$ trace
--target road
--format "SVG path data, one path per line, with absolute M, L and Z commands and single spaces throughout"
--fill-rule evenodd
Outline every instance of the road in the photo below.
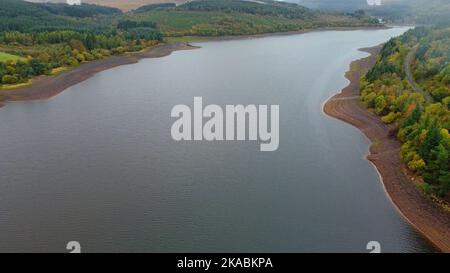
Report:
M 421 93 L 425 99 L 428 103 L 433 103 L 433 99 L 429 93 L 421 88 L 415 81 L 411 72 L 410 66 L 416 54 L 418 47 L 418 45 L 417 45 L 411 49 L 405 59 L 405 71 L 408 82 L 415 92 Z

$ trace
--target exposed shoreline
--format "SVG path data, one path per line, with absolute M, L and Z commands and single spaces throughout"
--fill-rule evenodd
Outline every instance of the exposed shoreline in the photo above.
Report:
M 392 126 L 384 124 L 379 117 L 366 110 L 359 102 L 359 80 L 362 75 L 375 64 L 381 45 L 371 48 L 359 49 L 370 54 L 370 56 L 352 62 L 350 69 L 346 74 L 346 78 L 350 81 L 349 85 L 326 102 L 323 109 L 326 114 L 354 126 L 367 136 L 371 142 L 370 153 L 366 158 L 375 165 L 379 173 L 382 183 L 389 197 L 404 218 L 433 245 L 442 252 L 450 253 L 450 213 L 444 211 L 418 190 L 408 176 L 399 154 L 401 144 L 395 137 L 390 135 Z
M 113 56 L 103 59 L 85 63 L 68 71 L 62 73 L 56 76 L 39 76 L 33 79 L 31 83 L 21 87 L 10 89 L 0 89 L 0 93 L 5 97 L 5 101 L 0 101 L 0 108 L 5 105 L 8 101 L 24 101 L 48 99 L 62 92 L 66 89 L 76 84 L 86 80 L 98 73 L 118 66 L 137 63 L 140 59 L 149 58 L 156 58 L 170 55 L 173 51 L 195 49 L 196 47 L 184 42 L 170 44 L 163 44 L 146 50 L 141 52 L 131 53 L 120 56 Z M 332 27 L 326 28 L 308 29 L 296 31 L 271 33 L 266 33 L 250 35 L 223 36 L 217 37 L 206 37 L 207 40 L 201 42 L 218 41 L 223 41 L 249 39 L 278 36 L 295 35 L 313 32 L 330 31 L 367 30 L 373 30 L 391 28 L 388 26 L 368 26 L 364 27 Z
M 66 89 L 76 84 L 84 81 L 90 78 L 99 72 L 110 69 L 118 66 L 137 63 L 140 59 L 149 58 L 156 58 L 170 55 L 173 51 L 194 49 L 198 48 L 185 43 L 177 43 L 173 44 L 163 44 L 142 52 L 131 53 L 121 56 L 114 56 L 103 59 L 85 63 L 75 68 L 56 76 L 40 76 L 35 78 L 31 84 L 22 87 L 11 89 L 6 89 L 0 90 L 6 99 L 4 103 L 0 102 L 0 107 L 4 105 L 5 102 L 12 101 L 23 101 L 47 99 L 56 95 L 62 92 Z

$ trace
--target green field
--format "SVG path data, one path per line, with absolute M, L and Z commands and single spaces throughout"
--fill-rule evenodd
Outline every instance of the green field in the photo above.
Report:
M 25 58 L 23 58 L 19 56 L 14 55 L 2 52 L 0 52 L 0 62 L 4 62 L 12 60 L 13 61 L 23 60 Z

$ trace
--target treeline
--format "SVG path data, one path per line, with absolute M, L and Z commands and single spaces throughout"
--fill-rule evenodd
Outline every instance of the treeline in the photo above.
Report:
M 177 10 L 200 11 L 211 11 L 236 12 L 254 14 L 268 16 L 280 16 L 293 19 L 306 19 L 315 17 L 315 13 L 304 7 L 296 4 L 265 0 L 257 2 L 234 0 L 201 0 L 189 2 L 178 7 Z
M 118 9 L 116 8 L 100 6 L 92 4 L 72 5 L 63 4 L 59 3 L 42 3 L 41 7 L 53 14 L 58 15 L 62 15 L 72 17 L 84 18 L 87 17 L 92 17 L 100 15 L 117 15 L 123 13 Z
M 64 31 L 54 31 L 48 32 L 48 31 L 37 33 L 24 33 L 15 31 L 13 32 L 6 32 L 0 35 L 0 42 L 7 45 L 26 46 L 30 46 L 48 44 L 55 44 L 68 43 L 74 40 L 78 40 L 85 45 L 87 49 L 91 50 L 97 48 L 102 48 L 111 49 L 127 43 L 123 36 L 116 34 L 96 34 L 88 32 L 80 32 L 69 30 Z
M 142 39 L 136 40 L 126 40 L 128 35 L 134 36 L 145 35 L 137 29 L 135 34 L 128 32 L 126 34 L 107 37 L 102 35 L 84 34 L 74 33 L 73 38 L 67 42 L 52 44 L 43 44 L 32 48 L 26 47 L 20 47 L 9 51 L 19 56 L 25 56 L 25 60 L 0 62 L 0 84 L 14 84 L 26 82 L 33 77 L 46 74 L 50 74 L 55 68 L 75 66 L 83 62 L 96 60 L 113 55 L 121 54 L 127 52 L 132 52 L 139 51 L 145 48 L 153 46 L 157 44 L 157 40 Z M 73 35 L 67 35 L 63 34 L 64 39 Z M 51 32 L 50 37 L 56 34 Z M 23 36 L 23 33 L 19 35 Z
M 49 68 L 46 63 L 37 59 L 32 59 L 27 62 L 20 61 L 14 62 L 0 62 L 0 83 L 7 84 L 13 84 L 17 83 L 22 79 L 28 79 L 29 77 L 41 75 L 49 73 Z
M 402 45 L 401 39 L 392 39 L 384 45 L 383 49 L 380 53 L 380 58 L 376 65 L 367 73 L 365 77 L 369 82 L 373 82 L 381 77 L 386 74 L 394 74 L 400 76 L 402 79 L 404 76 L 404 59 L 407 53 L 407 49 Z
M 417 28 L 409 31 L 401 37 L 392 39 L 383 47 L 376 65 L 361 80 L 361 100 L 363 104 L 382 118 L 383 122 L 395 125 L 396 131 L 393 131 L 399 140 L 403 143 L 400 154 L 407 167 L 423 181 L 418 185 L 426 192 L 449 197 L 450 191 L 450 91 L 450 80 L 450 69 L 448 61 L 450 54 L 448 50 L 450 29 L 422 28 Z M 405 57 L 417 44 L 421 44 L 416 56 L 414 68 L 415 74 L 420 76 L 419 84 L 434 97 L 434 102 L 427 102 L 422 94 L 415 92 L 410 86 L 405 77 L 404 65 Z M 440 95 L 436 95 L 437 89 L 446 91 L 439 91 Z
M 149 21 L 138 21 L 126 20 L 122 20 L 118 22 L 117 27 L 118 28 L 124 30 L 128 30 L 134 28 L 152 28 L 156 29 L 156 23 Z
M 421 84 L 425 90 L 429 91 L 432 97 L 437 101 L 441 101 L 450 95 L 450 28 L 444 28 L 432 31 L 431 31 L 425 35 L 419 43 L 415 61 L 413 66 L 415 79 Z
M 141 13 L 151 11 L 157 11 L 166 9 L 171 8 L 175 8 L 177 4 L 173 3 L 162 3 L 160 4 L 151 4 L 142 6 L 138 8 L 133 11 L 135 13 Z

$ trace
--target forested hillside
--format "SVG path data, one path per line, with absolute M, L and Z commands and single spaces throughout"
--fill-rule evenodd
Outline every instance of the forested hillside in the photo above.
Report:
M 134 10 L 145 5 L 157 4 L 166 3 L 170 3 L 183 4 L 190 0 L 84 0 L 83 3 L 88 3 L 118 8 L 126 12 L 133 10 Z
M 267 0 L 255 1 L 223 0 L 201 0 L 187 3 L 176 7 L 157 5 L 144 6 L 124 16 L 140 20 L 150 20 L 156 23 L 166 36 L 183 36 L 188 35 L 209 36 L 236 35 L 291 31 L 324 27 L 373 26 L 378 24 L 377 20 L 360 13 L 351 13 L 345 14 L 316 12 L 296 4 Z
M 448 197 L 450 192 L 450 65 L 450 28 L 420 27 L 406 33 L 402 36 L 391 40 L 385 45 L 375 66 L 361 81 L 361 100 L 364 105 L 380 116 L 385 123 L 393 124 L 399 130 L 395 134 L 402 143 L 401 156 L 409 169 L 417 175 L 423 182 L 419 184 L 424 191 Z M 412 75 L 408 76 L 408 68 Z
M 39 75 L 56 73 L 65 67 L 75 66 L 83 62 L 99 59 L 112 55 L 132 51 L 137 51 L 156 44 L 162 40 L 162 34 L 152 22 L 142 23 L 130 22 L 121 19 L 122 12 L 118 9 L 93 5 L 70 6 L 65 4 L 38 4 L 26 2 L 19 0 L 0 0 L 0 51 L 3 57 L 0 61 L 0 85 L 13 85 L 26 82 L 31 78 Z
M 119 9 L 115 8 L 101 6 L 88 4 L 78 5 L 66 5 L 51 3 L 47 3 L 40 5 L 52 14 L 83 18 L 84 17 L 93 17 L 99 15 L 116 15 L 123 13 Z
M 47 29 L 67 28 L 76 29 L 85 29 L 94 27 L 86 22 L 82 22 L 63 16 L 57 14 L 53 14 L 48 11 L 43 4 L 35 4 L 26 2 L 19 0 L 0 0 L 0 32 L 11 31 L 39 31 Z
M 264 0 L 257 2 L 234 0 L 220 1 L 205 1 L 201 0 L 197 1 L 189 2 L 179 7 L 179 10 L 200 11 L 220 11 L 229 13 L 234 12 L 262 15 L 277 16 L 300 19 L 313 18 L 315 15 L 313 11 L 299 5 L 268 0 Z

